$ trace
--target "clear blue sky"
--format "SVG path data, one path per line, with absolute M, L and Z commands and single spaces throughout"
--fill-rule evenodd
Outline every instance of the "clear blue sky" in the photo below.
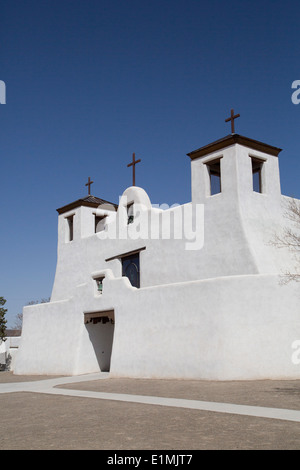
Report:
M 236 121 L 236 133 L 282 148 L 280 160 L 282 190 L 284 194 L 300 198 L 300 143 L 299 138 L 300 106 L 291 103 L 292 82 L 300 78 L 300 52 L 300 1 L 273 1 L 129 0 L 0 0 L 0 44 L 1 56 L 0 78 L 7 86 L 6 105 L 0 105 L 0 172 L 1 176 L 0 197 L 1 224 L 0 241 L 0 296 L 7 298 L 8 326 L 14 326 L 15 317 L 26 303 L 50 296 L 56 268 L 57 229 L 57 208 L 87 195 L 86 181 L 89 175 L 93 179 L 92 194 L 116 203 L 120 196 L 131 183 L 131 171 L 126 167 L 134 151 L 142 161 L 136 169 L 136 185 L 144 187 L 154 204 L 190 202 L 190 162 L 186 154 L 230 133 L 230 124 L 224 122 L 232 108 L 242 116 Z

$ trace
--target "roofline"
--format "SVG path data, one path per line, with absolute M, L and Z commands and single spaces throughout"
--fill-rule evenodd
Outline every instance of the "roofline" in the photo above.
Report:
M 59 215 L 76 208 L 82 206 L 94 208 L 98 208 L 103 204 L 108 204 L 112 206 L 116 209 L 117 209 L 118 205 L 103 200 L 103 202 L 102 203 L 87 201 L 83 199 L 79 199 L 75 201 L 64 206 L 60 208 L 56 209 Z
M 205 146 L 191 152 L 187 154 L 192 160 L 206 155 L 227 147 L 234 144 L 238 144 L 243 145 L 262 152 L 276 156 L 280 153 L 282 149 L 264 143 L 247 137 L 242 136 L 238 134 L 231 134 L 224 137 Z

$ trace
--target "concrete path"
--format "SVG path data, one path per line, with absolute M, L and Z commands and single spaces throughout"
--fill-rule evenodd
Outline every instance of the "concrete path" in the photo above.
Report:
M 89 390 L 79 390 L 67 388 L 63 388 L 64 385 L 77 384 L 84 382 L 89 382 L 109 378 L 109 373 L 97 373 L 78 376 L 53 378 L 36 381 L 5 383 L 0 383 L 0 393 L 28 392 L 59 395 L 104 400 L 108 400 L 171 407 L 225 413 L 272 419 L 300 422 L 300 411 L 293 409 L 276 408 L 263 406 L 253 406 L 230 403 L 211 402 L 207 401 L 177 398 L 172 398 L 131 394 L 98 392 Z
M 8 450 L 113 450 L 106 455 L 113 455 L 116 450 L 136 451 L 175 450 L 192 450 L 251 449 L 298 450 L 300 446 L 300 381 L 267 381 L 239 381 L 225 382 L 194 380 L 174 380 L 113 378 L 103 373 L 69 377 L 17 376 L 10 372 L 0 372 L 0 388 L 1 426 L 4 431 L 0 434 L 0 448 Z

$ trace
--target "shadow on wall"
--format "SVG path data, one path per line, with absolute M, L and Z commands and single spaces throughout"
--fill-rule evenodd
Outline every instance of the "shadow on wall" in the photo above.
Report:
M 105 322 L 101 321 L 87 323 L 86 326 L 89 336 L 91 342 L 93 346 L 95 353 L 101 372 L 108 372 L 110 369 L 110 365 L 112 349 L 114 332 L 114 324 L 109 320 Z

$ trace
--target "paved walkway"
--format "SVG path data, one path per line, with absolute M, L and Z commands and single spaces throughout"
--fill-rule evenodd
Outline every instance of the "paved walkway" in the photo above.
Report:
M 78 376 L 48 379 L 37 381 L 30 381 L 0 384 L 0 393 L 23 392 L 29 392 L 59 395 L 108 400 L 155 405 L 208 411 L 260 417 L 300 422 L 300 410 L 269 407 L 265 407 L 234 404 L 230 403 L 222 403 L 188 399 L 140 395 L 134 394 L 110 393 L 86 390 L 79 390 L 67 388 L 57 388 L 58 386 L 62 387 L 65 385 L 76 384 L 109 378 L 107 373 L 97 373 Z
M 21 377 L 2 371 L 0 378 L 1 428 L 7 430 L 6 437 L 0 437 L 1 448 L 36 449 L 56 448 L 61 449 L 83 448 L 112 449 L 256 449 L 296 449 L 300 447 L 300 381 L 213 382 L 192 380 L 115 379 L 104 373 L 67 377 Z M 160 434 L 159 421 L 164 430 L 163 439 L 156 439 Z M 70 425 L 70 416 L 77 416 L 78 421 Z M 42 436 L 36 432 L 36 427 L 42 430 Z M 74 430 L 77 437 L 74 442 Z M 87 434 L 81 435 L 85 429 Z M 163 415 L 166 420 L 161 422 Z

